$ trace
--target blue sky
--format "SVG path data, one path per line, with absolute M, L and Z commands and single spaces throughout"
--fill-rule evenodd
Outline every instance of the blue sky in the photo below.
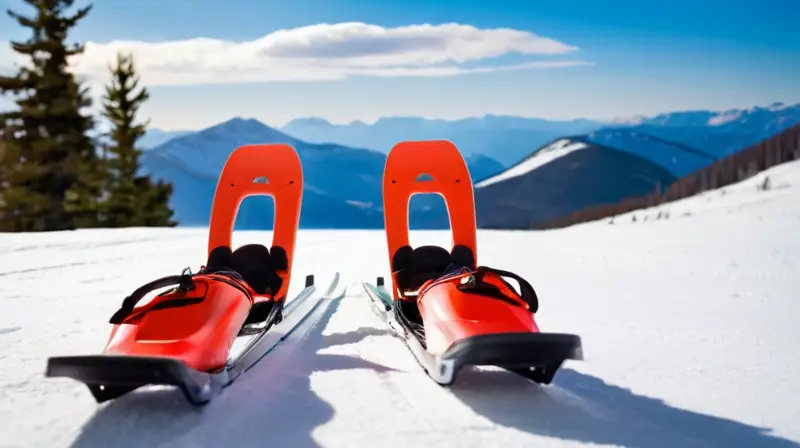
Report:
M 716 0 L 630 1 L 570 0 L 553 1 L 521 0 L 379 0 L 107 0 L 97 1 L 92 12 L 71 37 L 100 44 L 82 69 L 91 75 L 103 68 L 104 45 L 111 41 L 141 41 L 143 72 L 152 96 L 144 112 L 156 127 L 167 129 L 196 129 L 236 116 L 254 117 L 276 126 L 296 117 L 319 116 L 334 122 L 372 121 L 381 116 L 402 115 L 455 118 L 493 113 L 564 119 L 581 117 L 603 119 L 687 109 L 725 109 L 783 102 L 800 103 L 800 40 L 796 33 L 796 17 L 800 17 L 800 3 L 795 0 Z M 471 25 L 478 30 L 462 31 L 451 55 L 448 31 L 390 31 L 396 27 L 425 24 L 437 26 L 448 23 Z M 311 25 L 362 22 L 389 30 L 390 37 L 373 41 L 375 28 L 321 29 L 312 34 L 292 30 Z M 545 55 L 523 33 L 531 33 L 577 49 Z M 208 47 L 208 42 L 177 48 L 158 44 L 202 37 L 232 42 L 230 47 Z M 4 16 L 0 20 L 0 41 L 26 37 L 16 24 Z M 284 28 L 286 39 L 273 39 L 259 47 L 234 44 L 255 41 Z M 444 67 L 457 67 L 462 74 L 426 76 L 424 70 Z M 519 33 L 503 37 L 482 31 L 506 27 Z M 523 68 L 532 62 L 563 63 L 561 67 Z M 415 76 L 391 76 L 395 67 L 414 71 Z M 20 0 L 3 0 L 6 7 L 19 8 Z M 512 70 L 493 70 L 499 67 L 517 67 Z M 463 58 L 460 64 L 445 60 Z M 265 53 L 270 59 L 257 61 Z

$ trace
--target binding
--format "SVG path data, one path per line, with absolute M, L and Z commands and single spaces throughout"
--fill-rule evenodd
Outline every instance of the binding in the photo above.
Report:
M 452 142 L 440 141 L 401 142 L 390 151 L 384 170 L 383 187 L 386 235 L 392 282 L 391 294 L 380 286 L 365 285 L 368 294 L 395 332 L 404 339 L 419 363 L 433 380 L 443 385 L 451 384 L 460 368 L 467 365 L 492 365 L 501 367 L 537 382 L 549 383 L 565 359 L 582 359 L 581 339 L 578 335 L 540 332 L 534 316 L 539 310 L 539 298 L 531 283 L 515 273 L 478 264 L 474 201 L 471 179 L 464 159 Z M 444 198 L 451 224 L 452 245 L 450 250 L 437 246 L 411 247 L 409 242 L 408 205 L 411 196 L 422 193 L 437 194 Z M 433 180 L 417 181 L 422 174 L 429 174 Z M 512 279 L 519 285 L 516 290 L 511 283 Z

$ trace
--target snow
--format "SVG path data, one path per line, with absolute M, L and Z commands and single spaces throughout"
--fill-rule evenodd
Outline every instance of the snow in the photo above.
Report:
M 729 111 L 718 114 L 712 117 L 708 121 L 708 126 L 720 126 L 732 122 L 739 120 L 743 116 L 743 111 L 737 110 L 732 110 L 734 111 Z
M 624 117 L 617 117 L 612 120 L 612 124 L 619 125 L 633 125 L 631 126 L 639 125 L 645 122 L 649 117 L 644 115 L 638 114 L 640 115 L 635 115 Z
M 655 207 L 626 213 L 615 218 L 615 223 L 624 222 L 636 215 L 638 219 L 658 219 L 658 214 L 674 217 L 687 217 L 700 214 L 705 215 L 723 216 L 733 214 L 737 216 L 743 212 L 753 211 L 758 214 L 758 220 L 765 219 L 764 213 L 784 218 L 790 222 L 796 218 L 798 209 L 797 200 L 800 189 L 800 162 L 793 162 L 776 166 L 738 183 L 714 190 L 710 190 L 688 198 L 663 204 Z M 765 183 L 768 179 L 769 190 L 765 192 L 758 192 Z M 747 216 L 751 219 L 755 217 L 748 213 Z
M 305 274 L 313 271 L 324 285 L 338 268 L 346 294 L 329 302 L 319 324 L 295 336 L 301 344 L 279 348 L 286 364 L 270 364 L 270 355 L 205 408 L 192 408 L 176 390 L 164 389 L 135 393 L 98 407 L 84 386 L 70 380 L 42 378 L 47 356 L 101 351 L 110 327 L 106 321 L 125 295 L 144 282 L 203 262 L 207 232 L 202 229 L 139 229 L 0 235 L 0 447 L 145 447 L 248 446 L 327 447 L 378 446 L 509 447 L 552 446 L 695 446 L 800 447 L 800 357 L 795 346 L 800 337 L 800 161 L 776 167 L 736 186 L 645 211 L 560 230 L 533 232 L 479 231 L 479 263 L 520 273 L 531 281 L 541 298 L 538 322 L 545 331 L 574 332 L 582 335 L 586 361 L 567 363 L 551 386 L 538 386 L 496 369 L 464 370 L 452 388 L 437 387 L 420 369 L 407 349 L 383 327 L 358 282 L 386 274 L 388 260 L 381 231 L 302 231 L 298 237 L 293 288 L 299 292 Z M 447 232 L 413 233 L 412 244 L 448 244 Z M 236 233 L 235 244 L 268 240 L 269 233 Z M 772 188 L 764 192 L 755 188 L 768 174 Z
M 475 184 L 475 188 L 482 188 L 493 184 L 524 175 L 540 167 L 577 150 L 588 148 L 590 146 L 581 142 L 573 142 L 567 139 L 561 139 L 541 149 L 520 163 L 497 175 L 491 177 Z
M 769 106 L 767 109 L 774 112 L 780 111 L 788 109 L 792 107 L 791 105 L 780 102 L 776 102 Z

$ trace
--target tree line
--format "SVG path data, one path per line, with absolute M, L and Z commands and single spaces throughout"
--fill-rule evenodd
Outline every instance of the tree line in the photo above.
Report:
M 80 228 L 150 226 L 174 226 L 169 201 L 173 191 L 171 185 L 139 173 L 141 152 L 136 143 L 145 134 L 148 122 L 140 123 L 136 114 L 149 97 L 147 89 L 140 84 L 132 55 L 120 53 L 109 68 L 110 79 L 104 91 L 101 115 L 108 125 L 108 131 L 96 132 L 98 120 L 85 110 L 94 105 L 88 90 L 69 70 L 69 59 L 84 52 L 84 45 L 67 43 L 68 33 L 90 13 L 91 5 L 69 12 L 75 0 L 22 0 L 34 10 L 30 17 L 8 9 L 8 14 L 31 33 L 26 41 L 10 43 L 12 50 L 23 62 L 11 76 L 0 75 L 0 94 L 11 98 L 16 106 L 9 111 L 0 111 L 0 232 L 15 232 L 70 230 Z

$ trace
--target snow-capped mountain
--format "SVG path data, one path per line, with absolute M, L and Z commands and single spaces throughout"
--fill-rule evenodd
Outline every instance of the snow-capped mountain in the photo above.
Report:
M 762 127 L 781 126 L 782 122 L 800 121 L 800 104 L 792 105 L 781 103 L 775 103 L 764 107 L 759 106 L 743 109 L 733 109 L 722 111 L 698 110 L 682 111 L 660 114 L 651 117 L 639 116 L 630 118 L 629 123 L 635 125 L 650 125 L 674 127 L 686 127 L 719 126 L 731 123 L 748 124 L 755 127 Z M 626 124 L 624 119 L 614 124 Z M 776 133 L 773 129 L 768 132 Z
M 676 177 L 658 164 L 632 153 L 603 146 L 580 136 L 557 140 L 539 149 L 518 164 L 496 175 L 475 183 L 475 193 L 477 220 L 480 227 L 501 228 L 527 228 L 533 224 L 540 224 L 550 219 L 566 215 L 583 208 L 600 204 L 618 202 L 628 197 L 649 194 L 660 184 L 663 188 L 675 181 Z
M 590 140 L 648 157 L 657 158 L 658 146 L 665 144 L 683 147 L 697 154 L 697 160 L 692 163 L 670 163 L 663 165 L 679 176 L 687 174 L 686 169 L 695 169 L 697 165 L 705 166 L 700 161 L 703 157 L 701 153 L 717 158 L 721 158 L 747 148 L 800 123 L 800 104 L 790 105 L 776 103 L 766 107 L 757 107 L 724 111 L 685 111 L 659 115 L 647 118 L 640 117 L 627 123 L 617 123 L 613 126 L 604 128 L 589 134 Z

